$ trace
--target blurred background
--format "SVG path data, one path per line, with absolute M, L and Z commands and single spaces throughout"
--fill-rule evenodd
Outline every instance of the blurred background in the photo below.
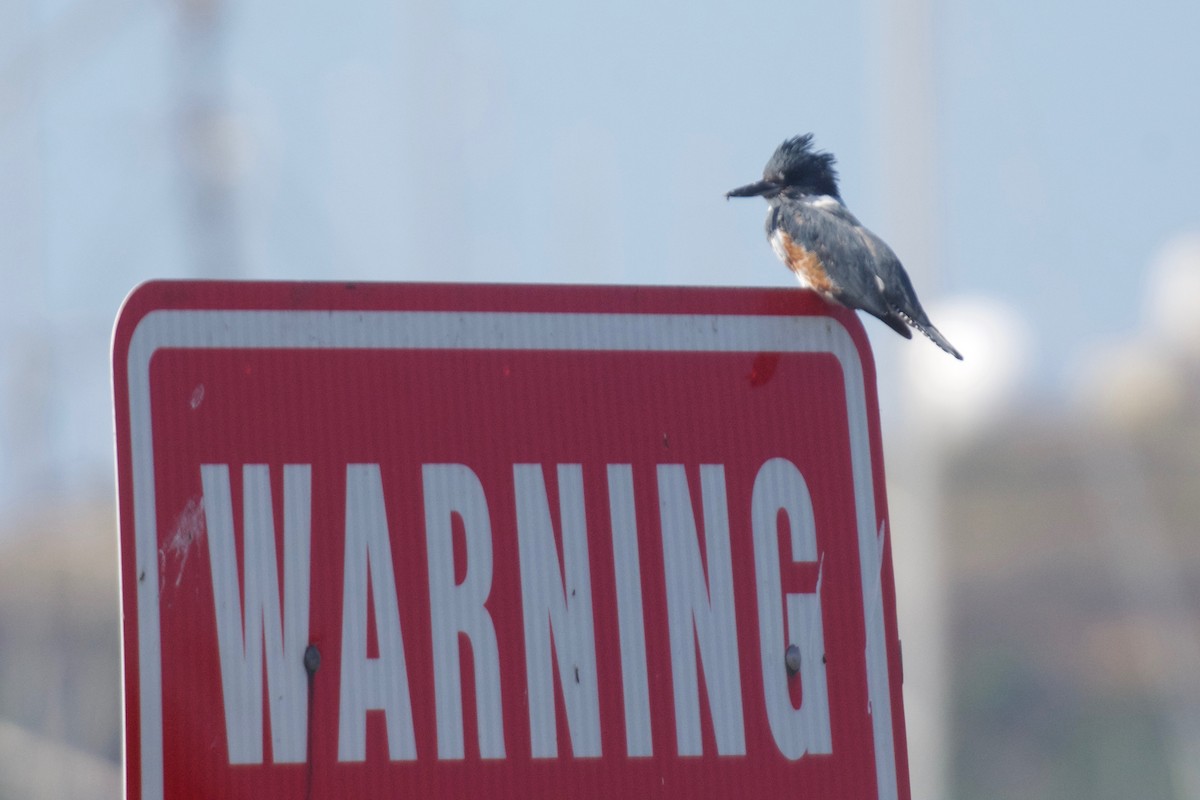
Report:
M 864 322 L 876 347 L 892 512 L 914 798 L 1200 798 L 1200 95 L 1200 4 L 1186 0 L 944 1 L 608 3 L 359 0 L 320 5 L 248 0 L 3 0 L 0 20 L 0 798 L 115 797 L 120 794 L 120 679 L 109 335 L 122 298 L 137 282 L 156 277 L 793 285 L 762 237 L 763 202 L 725 203 L 722 192 L 755 179 L 781 139 L 807 130 L 839 158 L 844 199 L 904 260 L 934 321 L 967 358 L 960 365 L 922 339 L 905 343 L 873 319 Z

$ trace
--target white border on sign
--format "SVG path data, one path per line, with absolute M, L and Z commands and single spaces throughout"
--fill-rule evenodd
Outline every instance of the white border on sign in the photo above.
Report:
M 844 376 L 863 592 L 868 692 L 879 800 L 894 800 L 899 796 L 881 580 L 884 529 L 877 526 L 865 388 L 861 360 L 848 330 L 829 317 L 770 317 L 709 314 L 650 314 L 378 311 L 156 310 L 143 317 L 132 334 L 128 352 L 128 386 L 136 560 L 137 618 L 142 797 L 158 799 L 164 795 L 162 680 L 155 483 L 150 390 L 150 362 L 158 349 L 435 349 L 581 351 L 830 353 L 838 359 Z

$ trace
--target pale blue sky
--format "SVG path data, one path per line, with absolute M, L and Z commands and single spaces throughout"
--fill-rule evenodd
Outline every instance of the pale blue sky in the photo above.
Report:
M 234 261 L 216 274 L 293 279 L 448 280 L 792 285 L 762 238 L 762 202 L 725 203 L 723 191 L 754 179 L 780 139 L 807 130 L 840 159 L 844 198 L 865 222 L 887 238 L 901 236 L 886 201 L 885 165 L 906 155 L 890 147 L 883 112 L 883 3 L 485 3 L 477 0 L 415 6 L 377 1 L 303 6 L 271 0 L 246 0 L 226 7 L 215 78 L 190 85 L 217 94 L 232 162 L 227 165 Z M 1072 364 L 1101 342 L 1129 336 L 1139 327 L 1141 273 L 1170 236 L 1200 228 L 1200 97 L 1200 3 L 1160 1 L 1108 4 L 974 1 L 934 4 L 936 276 L 911 263 L 923 300 L 982 293 L 1024 314 L 1037 342 L 1030 385 L 1037 396 L 1059 397 Z M 0 363 L 0 473 L 10 501 L 28 491 L 66 489 L 108 477 L 112 458 L 107 339 L 120 299 L 142 279 L 196 275 L 195 241 L 182 193 L 190 170 L 179 137 L 187 74 L 175 5 L 129 0 L 12 0 L 0 12 L 0 268 L 11 290 L 0 306 L 7 345 Z M 892 335 L 868 320 L 873 339 Z

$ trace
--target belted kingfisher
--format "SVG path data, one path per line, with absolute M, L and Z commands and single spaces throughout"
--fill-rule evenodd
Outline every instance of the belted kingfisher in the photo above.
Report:
M 790 268 L 803 286 L 820 294 L 825 300 L 871 313 L 905 338 L 911 338 L 910 325 L 959 360 L 963 358 L 929 320 L 899 259 L 885 242 L 862 225 L 845 206 L 839 194 L 833 154 L 812 150 L 812 133 L 784 140 L 766 164 L 762 180 L 727 192 L 725 197 L 763 196 L 770 204 L 765 231 L 776 255 Z

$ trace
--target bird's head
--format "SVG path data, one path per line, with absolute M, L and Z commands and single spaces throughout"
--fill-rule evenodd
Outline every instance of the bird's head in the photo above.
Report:
M 761 181 L 734 189 L 726 193 L 727 198 L 738 197 L 762 196 L 770 200 L 785 192 L 797 195 L 827 195 L 839 199 L 834 155 L 812 149 L 813 134 L 809 133 L 788 139 L 779 146 L 766 164 Z

